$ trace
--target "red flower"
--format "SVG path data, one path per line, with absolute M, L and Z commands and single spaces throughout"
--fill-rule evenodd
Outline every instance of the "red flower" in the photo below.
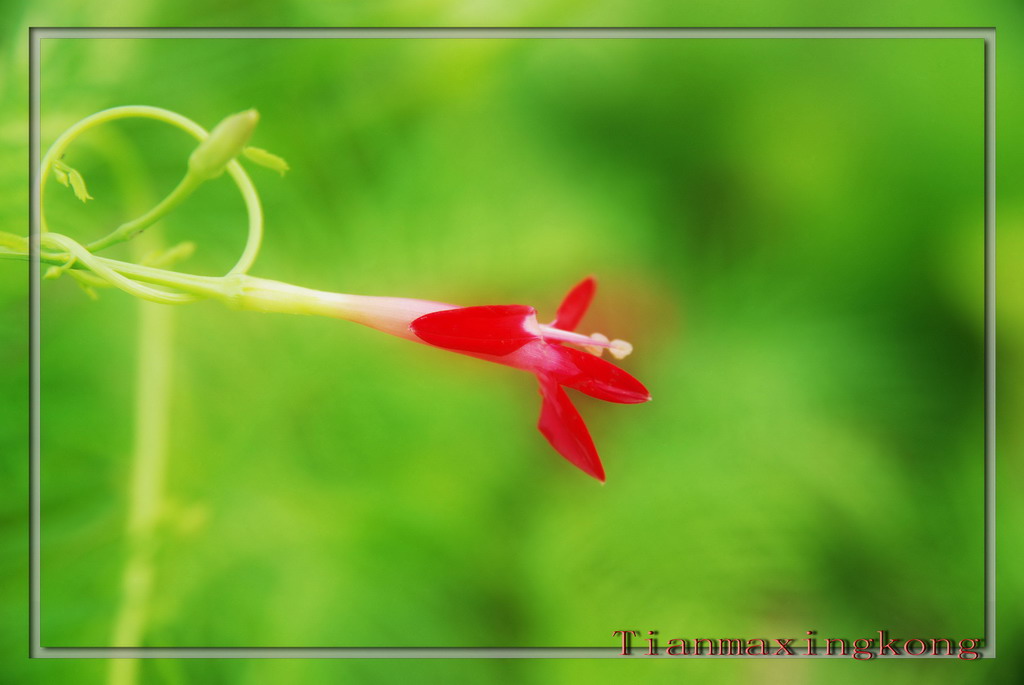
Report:
M 538 427 L 553 447 L 572 464 L 601 481 L 605 480 L 604 470 L 586 425 L 561 386 L 573 388 L 598 399 L 620 403 L 641 403 L 651 399 L 647 389 L 629 374 L 598 356 L 606 347 L 620 359 L 631 351 L 631 346 L 623 341 L 609 341 L 599 334 L 589 337 L 574 332 L 587 309 L 594 294 L 596 283 L 593 278 L 587 278 L 571 290 L 559 308 L 554 322 L 550 325 L 538 324 L 534 308 L 521 305 L 482 306 L 440 309 L 415 318 L 408 327 L 419 339 L 431 345 L 525 370 L 538 375 L 542 404 Z M 566 342 L 585 348 L 589 353 L 565 346 Z
M 331 316 L 366 325 L 389 334 L 528 371 L 538 377 L 542 399 L 539 429 L 553 447 L 574 465 L 603 482 L 606 476 L 586 425 L 564 391 L 562 385 L 609 402 L 640 403 L 651 399 L 647 389 L 628 373 L 599 357 L 606 348 L 618 360 L 632 352 L 629 343 L 593 333 L 590 337 L 574 332 L 593 298 L 596 282 L 588 277 L 569 292 L 551 324 L 539 324 L 533 307 L 514 305 L 462 307 L 444 303 L 416 299 L 357 295 L 317 291 L 264 279 L 245 277 L 232 301 L 238 307 L 254 310 Z

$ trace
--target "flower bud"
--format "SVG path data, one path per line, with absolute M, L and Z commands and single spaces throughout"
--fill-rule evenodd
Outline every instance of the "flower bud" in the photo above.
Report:
M 207 138 L 194 150 L 189 159 L 189 171 L 203 179 L 215 178 L 222 173 L 229 162 L 242 152 L 253 133 L 259 119 L 258 113 L 255 108 L 227 117 L 215 127 Z

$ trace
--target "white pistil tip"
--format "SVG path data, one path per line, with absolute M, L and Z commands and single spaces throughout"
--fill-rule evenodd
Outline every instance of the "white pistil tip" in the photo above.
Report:
M 633 350 L 633 346 L 627 341 L 617 339 L 612 341 L 609 349 L 610 353 L 615 359 L 620 360 L 631 354 Z
M 609 346 L 609 339 L 601 333 L 594 333 L 589 337 L 602 345 L 584 345 L 582 346 L 585 351 L 596 356 L 601 357 L 605 348 Z

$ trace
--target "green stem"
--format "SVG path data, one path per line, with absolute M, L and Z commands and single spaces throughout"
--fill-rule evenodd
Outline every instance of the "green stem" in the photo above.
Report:
M 112 262 L 118 264 L 117 260 L 108 260 L 95 256 L 73 239 L 60 234 L 49 233 L 40 238 L 41 246 L 64 250 L 67 254 L 64 269 L 80 264 L 89 269 L 92 273 L 118 288 L 139 298 L 163 304 L 180 304 L 193 302 L 196 298 L 191 295 L 160 290 L 143 285 L 128 277 L 108 264 Z M 194 277 L 178 273 L 178 280 L 183 282 Z
M 158 204 L 143 215 L 131 221 L 124 223 L 108 235 L 93 242 L 86 246 L 89 251 L 96 252 L 112 245 L 130 240 L 139 233 L 155 223 L 168 214 L 186 199 L 202 184 L 204 180 L 189 172 L 173 191 Z
M 406 336 L 408 305 L 395 303 L 393 298 L 352 295 L 315 290 L 283 282 L 240 274 L 231 274 L 221 277 L 196 276 L 160 268 L 95 256 L 66 236 L 51 233 L 44 237 L 44 242 L 67 249 L 66 253 L 41 252 L 41 262 L 88 273 L 139 298 L 162 304 L 175 304 L 194 301 L 198 298 L 217 300 L 233 309 L 341 318 L 359 323 L 377 322 L 373 325 L 399 336 Z M 153 289 L 140 283 L 147 283 L 173 289 L 178 293 Z M 27 259 L 27 254 L 8 252 L 6 256 Z M 394 319 L 394 327 L 386 322 Z M 0 258 L 6 255 L 0 249 Z M 75 260 L 69 267 L 69 259 Z
M 142 647 L 155 571 L 156 532 L 162 516 L 172 382 L 173 312 L 170 308 L 156 306 L 148 302 L 139 302 L 138 337 L 139 350 L 135 405 L 135 434 L 132 459 L 132 470 L 127 531 L 129 554 L 122 576 L 122 600 L 116 619 L 112 642 L 115 647 Z M 137 682 L 138 659 L 115 659 L 111 662 L 109 681 L 111 685 L 131 685 Z
M 157 541 L 163 516 L 164 482 L 168 459 L 170 414 L 173 380 L 173 335 L 174 313 L 171 308 L 157 306 L 140 300 L 137 312 L 137 348 L 134 429 L 125 531 L 125 564 L 122 570 L 120 600 L 111 635 L 111 644 L 115 646 L 142 646 L 145 642 L 152 592 L 157 572 Z M 124 196 L 138 198 L 141 204 L 147 194 L 142 186 L 129 193 L 141 171 L 137 158 L 130 154 L 121 156 L 115 167 Z M 110 660 L 108 678 L 109 685 L 136 685 L 143 661 L 131 658 Z M 133 259 L 138 259 L 148 249 L 157 249 L 161 242 L 157 234 L 148 234 L 132 244 Z

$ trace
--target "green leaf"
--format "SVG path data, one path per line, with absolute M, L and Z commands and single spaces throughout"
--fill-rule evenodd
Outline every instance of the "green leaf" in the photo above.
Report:
M 88 192 L 83 178 L 79 172 L 74 169 L 70 169 L 69 175 L 70 184 L 76 196 L 80 201 L 85 202 L 93 198 Z
M 83 177 L 79 172 L 62 161 L 59 160 L 54 163 L 53 171 L 58 182 L 65 186 L 70 185 L 77 198 L 83 202 L 94 198 L 89 194 Z

